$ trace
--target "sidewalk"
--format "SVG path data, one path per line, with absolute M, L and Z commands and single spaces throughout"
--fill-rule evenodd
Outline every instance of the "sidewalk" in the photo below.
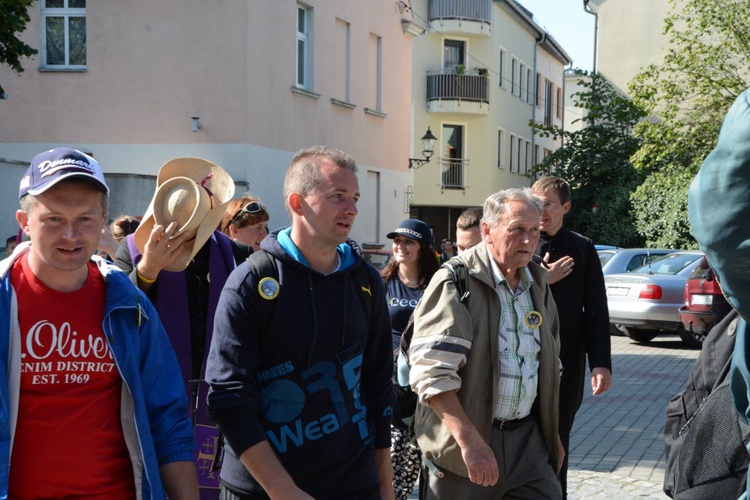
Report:
M 612 337 L 613 379 L 612 389 L 602 396 L 592 397 L 587 383 L 583 405 L 579 411 L 572 431 L 568 487 L 569 499 L 595 499 L 668 498 L 662 491 L 664 472 L 664 448 L 663 444 L 664 412 L 667 403 L 674 394 L 682 390 L 699 351 L 684 348 L 677 336 L 664 336 L 644 345 L 635 343 L 624 337 Z

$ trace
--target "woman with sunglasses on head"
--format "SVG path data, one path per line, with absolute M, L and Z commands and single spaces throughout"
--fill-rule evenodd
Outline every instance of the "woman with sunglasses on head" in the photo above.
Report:
M 409 319 L 430 280 L 439 266 L 432 249 L 432 231 L 425 222 L 417 219 L 406 219 L 395 230 L 386 236 L 392 240 L 392 257 L 381 272 L 386 288 L 386 295 L 392 330 L 394 352 L 399 346 L 401 334 L 406 327 Z M 408 429 L 395 421 L 391 428 L 391 456 L 393 468 L 393 483 L 396 500 L 404 500 L 408 498 L 413 489 L 421 468 L 421 453 L 415 442 L 411 443 L 413 437 Z
M 260 247 L 260 243 L 268 233 L 268 222 L 270 218 L 266 210 L 266 206 L 256 197 L 249 195 L 238 199 L 232 200 L 228 205 L 222 220 L 220 228 L 222 232 L 233 240 L 247 245 L 252 247 L 253 251 L 258 251 Z

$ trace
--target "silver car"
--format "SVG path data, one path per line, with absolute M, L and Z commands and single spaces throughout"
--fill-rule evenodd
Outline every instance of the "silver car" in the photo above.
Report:
M 649 263 L 649 258 L 651 262 L 677 250 L 661 249 L 631 248 L 611 248 L 597 251 L 604 275 L 631 272 Z
M 684 304 L 684 289 L 687 278 L 698 265 L 703 254 L 698 251 L 676 251 L 629 273 L 605 275 L 605 284 L 607 293 L 610 322 L 631 339 L 640 342 L 646 342 L 663 333 L 678 333 L 684 342 L 692 345 L 689 333 L 684 328 L 680 320 L 679 309 Z

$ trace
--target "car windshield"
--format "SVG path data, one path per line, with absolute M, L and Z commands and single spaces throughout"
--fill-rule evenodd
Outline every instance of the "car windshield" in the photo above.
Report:
M 685 268 L 701 258 L 701 254 L 679 254 L 673 253 L 654 261 L 649 265 L 645 265 L 635 270 L 634 273 L 649 273 L 649 266 L 651 274 L 668 275 L 675 275 Z

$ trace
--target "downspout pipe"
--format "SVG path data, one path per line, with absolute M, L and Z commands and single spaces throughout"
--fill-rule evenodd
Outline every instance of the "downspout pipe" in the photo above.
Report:
M 590 0 L 583 0 L 584 11 L 594 16 L 595 17 L 594 36 L 594 44 L 593 61 L 592 72 L 596 73 L 597 69 L 597 65 L 598 35 L 598 13 L 592 9 L 589 4 Z
M 583 0 L 584 11 L 594 16 L 595 18 L 594 45 L 593 65 L 592 72 L 592 86 L 591 90 L 593 96 L 596 92 L 596 85 L 595 76 L 597 72 L 598 29 L 598 13 L 592 9 L 589 4 L 591 0 Z M 591 127 L 595 125 L 595 121 L 593 117 L 590 120 Z

